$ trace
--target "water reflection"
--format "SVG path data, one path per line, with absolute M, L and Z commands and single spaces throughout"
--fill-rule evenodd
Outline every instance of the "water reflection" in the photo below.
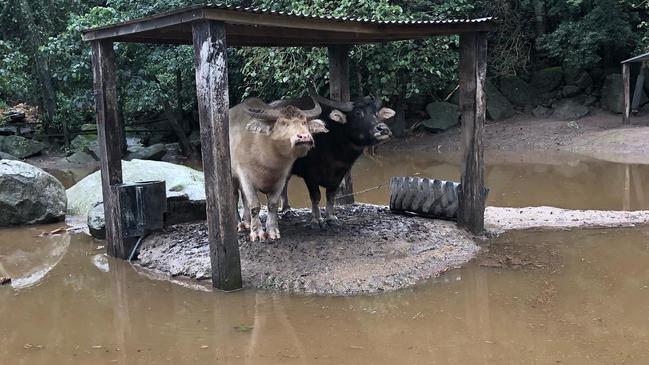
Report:
M 0 276 L 12 278 L 11 285 L 14 289 L 23 289 L 33 286 L 38 285 L 61 260 L 67 251 L 70 243 L 70 235 L 66 233 L 43 236 L 43 233 L 51 232 L 52 225 L 25 229 L 2 229 L 2 250 L 0 256 Z

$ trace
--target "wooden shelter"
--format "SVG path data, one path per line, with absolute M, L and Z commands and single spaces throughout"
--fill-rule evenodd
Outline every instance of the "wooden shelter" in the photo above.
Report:
M 637 113 L 642 98 L 645 78 L 646 68 L 645 62 L 649 60 L 649 52 L 623 61 L 622 62 L 623 91 L 624 95 L 623 124 L 630 124 L 630 116 L 632 112 Z M 631 95 L 631 90 L 630 86 L 631 80 L 631 65 L 635 63 L 640 63 L 640 67 L 633 92 L 633 98 Z
M 350 45 L 425 38 L 441 35 L 460 34 L 460 98 L 464 152 L 459 223 L 476 233 L 483 231 L 485 202 L 483 140 L 486 103 L 484 90 L 487 56 L 487 32 L 493 28 L 491 18 L 433 21 L 380 21 L 344 17 L 314 16 L 224 5 L 199 5 L 85 31 L 82 39 L 92 42 L 93 55 L 92 62 L 93 67 L 98 133 L 101 156 L 102 188 L 106 221 L 107 252 L 112 256 L 126 258 L 134 246 L 133 239 L 125 239 L 119 218 L 121 214 L 117 188 L 122 182 L 120 121 L 117 106 L 114 42 L 128 42 L 170 44 L 193 44 L 195 53 L 196 79 L 206 197 L 213 287 L 234 291 L 242 286 L 235 214 L 237 204 L 232 193 L 228 132 L 228 109 L 227 47 L 257 46 L 262 47 L 329 47 L 330 98 L 348 101 L 350 97 L 348 52 Z M 343 187 L 350 191 L 352 183 L 349 179 Z

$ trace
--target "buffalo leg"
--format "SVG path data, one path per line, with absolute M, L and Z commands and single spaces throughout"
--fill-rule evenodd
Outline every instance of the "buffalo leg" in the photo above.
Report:
M 281 194 L 281 213 L 285 213 L 289 212 L 291 208 L 289 203 L 288 194 L 288 185 L 291 177 L 290 173 L 283 187 Z
M 237 226 L 239 232 L 249 228 L 250 218 L 249 210 L 248 210 L 244 195 L 240 191 L 240 187 L 239 183 L 237 179 L 233 179 L 233 192 L 236 204 L 237 204 L 236 212 L 236 216 Z M 239 201 L 241 197 L 242 204 L 244 211 L 243 220 L 240 214 L 239 205 Z
M 326 191 L 326 196 L 327 200 L 326 205 L 326 217 L 325 221 L 328 225 L 335 226 L 339 226 L 340 224 L 339 220 L 335 215 L 335 204 L 337 192 L 337 189 L 333 189 L 327 188 Z
M 249 207 L 248 202 L 245 197 L 245 194 L 241 193 L 241 197 L 243 209 L 243 213 L 240 223 L 239 221 L 238 230 L 240 232 L 250 229 L 251 216 Z
M 267 194 L 268 206 L 268 214 L 266 224 L 266 234 L 269 239 L 275 240 L 280 238 L 280 234 L 278 226 L 278 209 L 281 197 L 281 189 L 277 193 Z
M 260 210 L 261 206 L 258 198 L 256 189 L 249 183 L 241 180 L 241 190 L 243 194 L 244 198 L 244 204 L 248 207 L 250 214 L 250 240 L 252 241 L 261 240 L 265 238 L 264 230 L 259 217 Z M 244 216 L 245 218 L 245 211 Z
M 318 229 L 322 227 L 324 223 L 322 219 L 320 210 L 319 205 L 321 199 L 321 195 L 319 185 L 305 180 L 309 194 L 312 206 L 312 219 L 309 226 L 314 229 Z

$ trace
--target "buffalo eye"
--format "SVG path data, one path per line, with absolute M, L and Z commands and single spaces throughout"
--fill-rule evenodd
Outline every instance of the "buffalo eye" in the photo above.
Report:
M 363 117 L 363 111 L 361 110 L 357 110 L 354 112 L 355 116 L 359 117 Z

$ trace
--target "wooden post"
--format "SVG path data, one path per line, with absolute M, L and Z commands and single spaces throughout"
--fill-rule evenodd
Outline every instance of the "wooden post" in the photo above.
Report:
M 197 96 L 199 115 L 202 154 L 206 196 L 207 218 L 213 286 L 226 291 L 240 289 L 242 285 L 239 248 L 235 217 L 237 206 L 234 196 L 230 162 L 228 113 L 229 109 L 229 102 L 227 68 L 227 51 L 225 25 L 221 21 L 201 20 L 192 24 L 195 58 Z
M 112 185 L 122 183 L 121 142 L 120 138 L 121 122 L 118 113 L 115 65 L 115 58 L 112 41 L 92 41 L 92 62 L 94 82 L 94 91 L 96 103 L 96 115 L 102 184 L 102 191 L 105 217 L 106 237 L 106 248 L 109 255 L 123 259 L 127 259 L 130 253 L 132 240 L 124 240 L 123 231 L 121 225 L 120 212 L 116 190 L 111 189 Z
M 484 148 L 483 144 L 486 109 L 486 99 L 484 89 L 486 74 L 487 50 L 487 38 L 485 32 L 463 33 L 460 38 L 460 105 L 462 125 L 463 155 L 463 170 L 461 179 L 460 198 L 460 204 L 458 214 L 458 223 L 467 228 L 475 234 L 480 234 L 484 229 L 484 216 L 486 192 L 484 185 L 485 168 L 484 163 Z
M 349 51 L 350 47 L 345 45 L 328 46 L 329 71 L 330 75 L 330 99 L 338 101 L 350 101 L 349 66 Z M 345 177 L 342 182 L 338 193 L 339 197 L 336 201 L 340 204 L 354 204 L 353 189 L 353 185 L 350 171 Z
M 631 112 L 635 115 L 637 115 L 640 104 L 642 100 L 645 77 L 645 64 L 641 63 L 640 69 L 636 81 L 632 100 L 631 107 Z
M 631 97 L 630 92 L 630 64 L 625 62 L 622 66 L 623 86 L 624 99 L 623 116 L 623 125 L 627 125 L 630 124 Z

